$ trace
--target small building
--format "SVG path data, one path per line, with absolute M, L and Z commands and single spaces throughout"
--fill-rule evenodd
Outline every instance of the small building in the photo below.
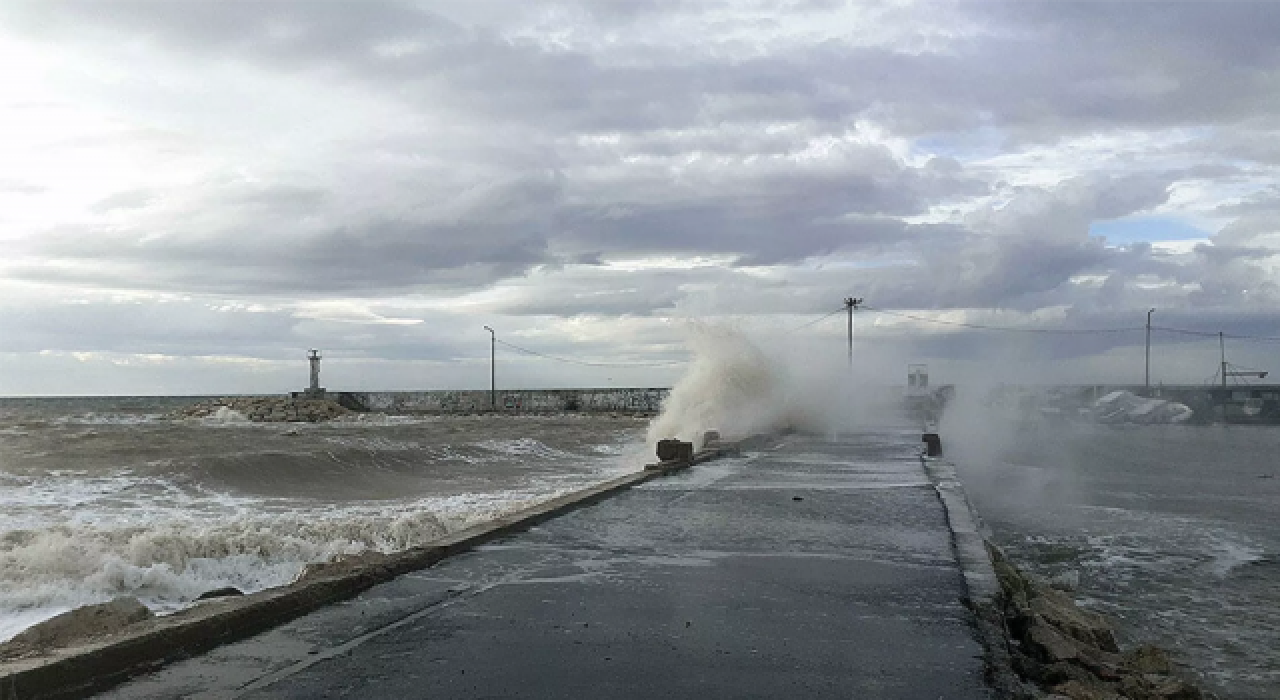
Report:
M 927 365 L 923 364 L 910 364 L 908 367 L 907 397 L 912 398 L 921 398 L 930 396 L 929 379 Z

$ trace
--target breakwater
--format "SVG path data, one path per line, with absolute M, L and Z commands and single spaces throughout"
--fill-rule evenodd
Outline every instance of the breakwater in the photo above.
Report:
M 479 413 L 483 412 L 552 413 L 574 412 L 652 414 L 658 413 L 670 390 L 665 388 L 598 388 L 590 389 L 501 390 L 494 392 L 486 390 L 360 391 L 329 391 L 326 397 L 351 410 L 391 413 Z

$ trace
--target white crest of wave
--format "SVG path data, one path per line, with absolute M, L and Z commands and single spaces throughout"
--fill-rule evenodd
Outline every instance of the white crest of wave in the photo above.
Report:
M 434 497 L 391 505 L 382 503 L 271 513 L 209 514 L 213 517 L 170 518 L 133 525 L 90 523 L 61 524 L 38 530 L 11 531 L 0 535 L 0 642 L 41 620 L 70 609 L 124 595 L 134 596 L 156 611 L 169 612 L 185 607 L 204 591 L 231 585 L 247 593 L 292 582 L 306 564 L 370 550 L 393 552 L 428 543 L 453 530 L 484 521 L 563 493 L 567 487 L 546 485 L 535 489 Z
M 834 366 L 828 357 L 814 356 L 786 358 L 767 353 L 742 330 L 694 323 L 690 328 L 688 343 L 695 357 L 686 373 L 675 385 L 663 406 L 663 412 L 649 425 L 648 440 L 651 444 L 661 439 L 674 438 L 693 442 L 698 449 L 707 430 L 718 430 L 724 439 L 737 439 L 756 434 L 795 429 L 826 432 L 851 422 L 852 388 L 846 369 Z
M 245 423 L 249 422 L 248 418 L 242 413 L 226 406 L 220 406 L 217 411 L 202 419 L 203 422 L 212 424 Z

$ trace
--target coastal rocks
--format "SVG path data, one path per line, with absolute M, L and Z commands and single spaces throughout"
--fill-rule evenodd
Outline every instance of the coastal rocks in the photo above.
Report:
M 153 617 L 153 613 L 134 597 L 121 597 L 105 603 L 81 607 L 61 614 L 28 628 L 0 646 L 0 659 L 23 657 L 38 654 L 49 648 L 61 648 L 83 641 L 112 634 L 130 625 Z
M 1005 625 L 1010 637 L 1010 658 L 1015 671 L 1023 678 L 1033 682 L 1049 693 L 1049 698 L 1076 700 L 1200 700 L 1208 696 L 1197 687 L 1175 676 L 1167 653 L 1155 647 L 1144 646 L 1121 653 L 1110 622 L 1102 615 L 1079 608 L 1069 595 L 1027 577 L 1008 561 L 996 547 L 988 547 L 1001 588 L 1001 604 Z
M 322 422 L 349 414 L 350 410 L 331 400 L 323 399 L 298 399 L 287 397 L 231 397 L 204 401 L 175 411 L 171 416 L 178 419 L 193 418 L 230 420 L 236 418 L 257 422 Z

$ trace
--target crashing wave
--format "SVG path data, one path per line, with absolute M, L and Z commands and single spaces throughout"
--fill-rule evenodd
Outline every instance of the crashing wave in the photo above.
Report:
M 1129 391 L 1119 390 L 1110 393 L 1098 399 L 1093 406 L 1093 416 L 1100 423 L 1167 424 L 1184 423 L 1192 418 L 1193 410 L 1185 404 L 1164 399 L 1140 397 Z

